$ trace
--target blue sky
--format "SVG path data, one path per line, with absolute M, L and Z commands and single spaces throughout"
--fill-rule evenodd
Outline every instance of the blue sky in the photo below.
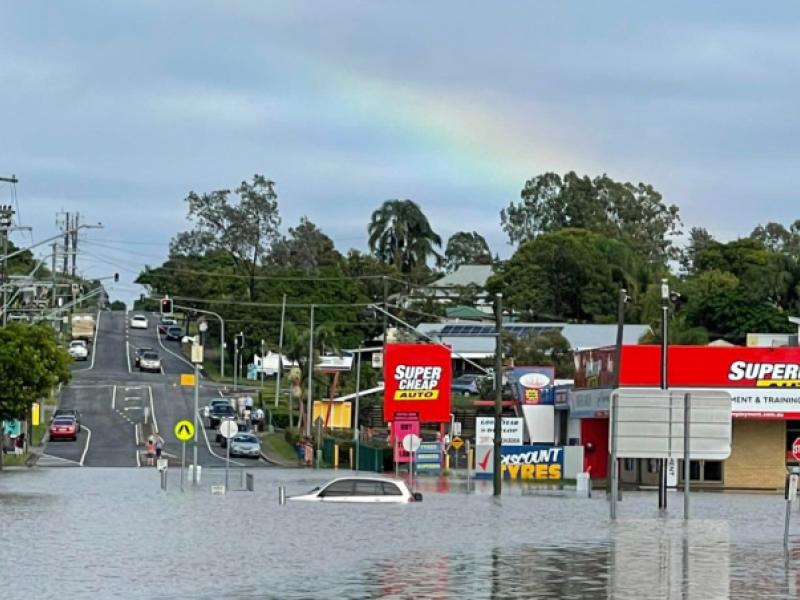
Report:
M 499 210 L 518 197 L 525 180 L 541 172 L 569 170 L 652 184 L 680 208 L 685 227 L 704 226 L 723 240 L 746 234 L 759 222 L 796 220 L 800 89 L 800 19 L 794 3 L 671 3 L 667 6 L 637 2 L 514 3 L 393 1 L 283 2 L 19 2 L 0 0 L 3 28 L 0 43 L 0 175 L 17 174 L 21 219 L 38 241 L 54 234 L 57 210 L 79 211 L 87 222 L 103 221 L 106 230 L 86 233 L 82 269 L 96 277 L 119 271 L 123 280 L 111 295 L 128 299 L 138 291 L 130 284 L 142 265 L 162 262 L 171 236 L 187 227 L 183 199 L 188 192 L 228 188 L 260 171 L 276 181 L 285 230 L 306 214 L 333 238 L 340 250 L 364 247 L 369 213 L 387 198 L 414 198 L 444 238 L 459 230 L 478 230 L 503 257 L 512 251 L 499 227 Z M 10 200 L 9 189 L 0 185 L 0 204 Z

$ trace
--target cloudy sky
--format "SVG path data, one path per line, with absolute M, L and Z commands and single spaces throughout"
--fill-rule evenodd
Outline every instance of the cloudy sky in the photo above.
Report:
M 748 233 L 757 222 L 796 220 L 800 170 L 800 12 L 793 1 L 756 6 L 753 2 L 685 3 L 591 2 L 349 1 L 236 2 L 118 1 L 23 2 L 0 0 L 0 176 L 16 173 L 21 222 L 32 227 L 35 241 L 54 235 L 58 210 L 79 211 L 86 222 L 103 222 L 105 230 L 86 233 L 81 262 L 87 275 L 97 277 L 119 271 L 123 280 L 111 296 L 128 299 L 139 291 L 130 284 L 143 264 L 158 264 L 165 258 L 169 239 L 185 225 L 185 193 L 232 187 L 257 171 L 275 179 L 285 228 L 307 215 L 332 237 L 340 250 L 364 247 L 368 214 L 387 198 L 410 198 L 419 202 L 442 237 L 462 229 L 479 231 L 503 257 L 512 251 L 499 227 L 499 210 L 517 197 L 526 179 L 547 170 L 607 173 L 615 179 L 649 182 L 680 208 L 685 227 L 704 226 L 723 240 Z M 11 200 L 10 188 L 0 183 L 0 204 Z

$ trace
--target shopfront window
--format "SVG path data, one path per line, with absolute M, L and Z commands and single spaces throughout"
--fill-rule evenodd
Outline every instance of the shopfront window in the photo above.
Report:
M 700 460 L 692 460 L 690 463 L 690 482 L 698 482 L 721 483 L 723 471 L 721 461 Z M 679 460 L 679 480 L 683 481 L 683 477 L 684 461 Z

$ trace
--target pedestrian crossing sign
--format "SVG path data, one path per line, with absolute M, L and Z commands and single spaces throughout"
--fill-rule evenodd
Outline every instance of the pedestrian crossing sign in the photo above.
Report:
M 192 422 L 187 420 L 183 420 L 178 422 L 175 426 L 174 431 L 176 438 L 181 441 L 188 441 L 194 436 L 195 430 L 194 426 Z

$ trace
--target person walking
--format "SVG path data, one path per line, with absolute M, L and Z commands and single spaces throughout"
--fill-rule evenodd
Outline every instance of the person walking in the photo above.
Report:
M 150 435 L 146 443 L 147 465 L 153 465 L 155 457 L 156 451 L 154 436 Z
M 22 455 L 24 452 L 24 433 L 20 433 L 15 440 L 15 455 Z
M 155 452 L 157 461 L 161 458 L 163 450 L 164 442 L 163 438 L 158 434 L 155 439 Z

